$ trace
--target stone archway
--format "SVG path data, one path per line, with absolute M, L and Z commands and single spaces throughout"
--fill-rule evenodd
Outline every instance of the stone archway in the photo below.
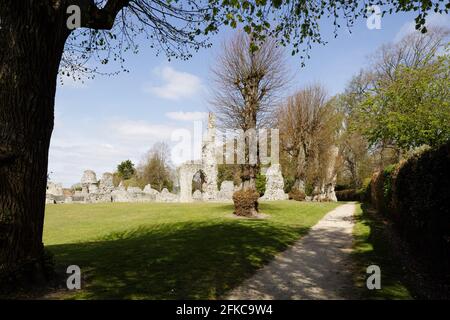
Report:
M 195 174 L 202 169 L 202 165 L 199 163 L 186 163 L 182 165 L 178 170 L 180 190 L 180 202 L 193 202 L 192 193 L 192 181 Z
M 194 175 L 192 181 L 193 186 L 192 189 L 192 197 L 194 201 L 199 201 L 203 200 L 203 196 L 206 188 L 207 182 L 206 176 L 203 170 L 198 170 Z
M 180 202 L 191 202 L 194 200 L 192 196 L 193 179 L 195 175 L 199 172 L 203 173 L 205 182 L 202 188 L 203 196 L 203 200 L 216 200 L 218 192 L 217 183 L 217 166 L 206 165 L 202 163 L 186 163 L 181 165 L 178 169 L 179 182 L 180 190 Z
M 210 112 L 208 122 L 208 130 L 206 136 L 203 140 L 202 149 L 202 158 L 198 161 L 188 162 L 183 164 L 178 168 L 178 172 L 180 189 L 180 202 L 193 202 L 192 193 L 192 180 L 194 176 L 198 171 L 203 171 L 205 178 L 205 187 L 203 191 L 203 200 L 216 200 L 218 192 L 217 183 L 217 175 L 218 173 L 216 157 L 215 136 L 215 116 Z

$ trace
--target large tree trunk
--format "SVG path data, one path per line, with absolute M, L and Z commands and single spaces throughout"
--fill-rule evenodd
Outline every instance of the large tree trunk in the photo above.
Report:
M 245 156 L 244 154 L 245 163 L 241 165 L 241 172 L 242 190 L 256 190 L 256 177 L 259 171 L 259 152 L 256 129 L 257 121 L 256 117 L 257 115 L 257 104 L 255 96 L 257 95 L 257 85 L 253 85 L 249 91 L 251 93 L 249 98 L 247 98 L 246 107 L 244 114 L 245 123 L 242 129 L 244 130 L 245 138 Z M 252 152 L 252 148 L 256 148 L 256 159 L 252 159 Z
M 258 170 L 258 169 L 257 165 L 251 164 L 243 164 L 241 170 L 242 191 L 243 190 L 256 190 L 256 178 Z
M 0 4 L 0 16 L 2 29 L 0 31 L 0 204 L 0 282 L 34 281 L 42 278 L 42 267 L 43 249 L 42 236 L 44 216 L 47 175 L 48 153 L 54 118 L 54 101 L 58 69 L 65 42 L 69 32 L 64 26 L 62 13 L 58 16 L 58 11 L 49 5 L 50 1 L 16 1 L 7 1 L 9 4 Z
M 245 136 L 245 156 L 244 154 L 245 163 L 240 165 L 241 190 L 236 193 L 233 197 L 235 212 L 236 215 L 251 217 L 257 216 L 258 212 L 258 202 L 259 194 L 256 190 L 256 178 L 259 171 L 259 151 L 257 146 L 256 121 L 256 113 L 252 107 L 254 104 L 249 103 L 247 107 L 246 124 L 243 129 Z M 256 155 L 252 154 L 256 145 Z M 252 159 L 255 155 L 257 159 Z

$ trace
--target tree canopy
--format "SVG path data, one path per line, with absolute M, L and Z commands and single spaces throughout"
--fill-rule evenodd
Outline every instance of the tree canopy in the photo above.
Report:
M 134 175 L 136 171 L 134 165 L 131 161 L 132 160 L 125 160 L 127 161 L 122 161 L 117 167 L 117 171 L 120 177 L 125 180 L 128 179 L 129 179 Z
M 337 36 L 339 28 L 344 27 L 350 29 L 358 18 L 371 16 L 371 6 L 376 5 L 380 7 L 382 16 L 399 12 L 416 12 L 416 28 L 426 33 L 425 21 L 429 12 L 448 13 L 450 5 L 442 0 L 403 1 L 387 0 L 352 1 L 340 0 L 327 1 L 279 0 L 256 0 L 252 1 L 224 0 L 86 0 L 54 1 L 54 9 L 61 5 L 65 11 L 67 6 L 74 4 L 81 8 L 81 28 L 73 31 L 67 42 L 61 65 L 61 73 L 77 78 L 86 73 L 93 74 L 101 72 L 98 67 L 88 62 L 92 59 L 99 61 L 100 65 L 115 61 L 126 71 L 124 52 L 139 52 L 138 39 L 144 38 L 157 53 L 163 53 L 170 59 L 174 58 L 187 59 L 192 56 L 192 52 L 211 45 L 210 36 L 223 27 L 241 28 L 252 37 L 254 51 L 258 46 L 258 42 L 270 37 L 275 39 L 279 45 L 291 47 L 293 55 L 300 54 L 303 65 L 313 44 L 325 44 L 326 42 L 319 25 L 321 21 L 327 19 L 334 25 L 334 36 Z
M 440 57 L 434 62 L 418 68 L 400 66 L 395 72 L 395 80 L 380 86 L 374 95 L 368 96 L 358 111 L 360 122 L 367 124 L 360 129 L 367 137 L 370 143 L 375 144 L 381 141 L 389 141 L 402 149 L 407 150 L 423 145 L 437 146 L 450 139 L 450 63 L 449 54 Z

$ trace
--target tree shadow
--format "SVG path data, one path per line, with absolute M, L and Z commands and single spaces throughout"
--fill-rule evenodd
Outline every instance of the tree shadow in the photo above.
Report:
M 309 232 L 302 240 L 277 257 L 254 277 L 247 281 L 230 295 L 230 299 L 272 300 L 327 299 L 349 299 L 354 298 L 354 285 L 352 279 L 353 262 L 349 254 L 352 246 L 351 225 L 349 231 L 349 226 L 333 226 L 333 222 L 346 221 L 347 217 L 337 217 L 332 219 L 328 218 L 327 222 L 320 226 L 316 225 L 313 231 Z
M 166 224 L 148 227 L 141 227 L 123 232 L 114 232 L 93 242 L 53 245 L 46 247 L 54 253 L 60 271 L 64 272 L 68 265 L 79 265 L 82 273 L 82 290 L 68 293 L 64 298 L 99 299 L 217 299 L 236 286 L 273 258 L 278 252 L 283 250 L 308 231 L 306 227 L 291 227 L 273 224 L 266 221 L 244 220 L 246 221 L 223 221 L 215 223 L 189 223 Z
M 359 224 L 359 230 L 355 235 L 353 256 L 357 264 L 357 270 L 355 270 L 355 281 L 359 289 L 360 299 L 412 299 L 411 293 L 411 289 L 406 279 L 406 274 L 399 257 L 399 249 L 394 246 L 393 232 L 383 219 L 368 204 L 361 204 L 362 213 L 355 217 L 356 223 Z M 381 290 L 368 290 L 366 286 L 366 280 L 368 276 L 365 269 L 371 265 L 376 265 L 380 267 L 381 271 Z

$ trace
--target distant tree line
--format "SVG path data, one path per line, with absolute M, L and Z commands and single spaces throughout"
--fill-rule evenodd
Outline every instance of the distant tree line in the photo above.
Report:
M 341 166 L 339 173 L 339 182 L 354 187 L 361 187 L 365 178 L 370 177 L 373 170 L 380 170 L 410 155 L 413 150 L 423 145 L 434 147 L 442 144 L 450 139 L 450 59 L 448 43 L 449 29 L 439 28 L 428 29 L 427 34 L 411 33 L 396 43 L 384 45 L 371 58 L 369 66 L 353 78 L 342 95 L 337 96 L 338 109 L 344 115 L 339 142 Z
M 292 75 L 288 71 L 283 52 L 268 38 L 260 47 L 260 51 L 252 51 L 250 35 L 239 33 L 225 45 L 214 71 L 213 105 L 221 126 L 228 129 L 242 129 L 275 127 L 280 130 L 280 156 L 285 184 L 285 191 L 298 190 L 309 195 L 322 189 L 330 178 L 329 168 L 333 167 L 338 189 L 350 188 L 359 189 L 368 181 L 375 170 L 379 170 L 408 156 L 415 149 L 424 145 L 434 147 L 444 143 L 450 139 L 450 64 L 448 40 L 449 31 L 445 28 L 430 28 L 426 34 L 415 32 L 407 35 L 399 41 L 381 46 L 368 61 L 368 66 L 353 77 L 342 94 L 330 96 L 320 83 L 310 84 L 286 97 L 286 92 L 292 82 Z M 261 165 L 219 165 L 219 181 L 232 180 L 244 189 L 263 190 Z
M 117 187 L 122 182 L 125 187 L 138 187 L 143 188 L 147 185 L 150 184 L 153 189 L 160 191 L 165 188 L 172 192 L 174 185 L 175 175 L 173 166 L 170 160 L 170 151 L 166 142 L 156 142 L 153 146 L 147 153 L 137 167 L 129 160 L 123 161 L 117 166 L 117 170 L 114 174 L 114 183 Z

